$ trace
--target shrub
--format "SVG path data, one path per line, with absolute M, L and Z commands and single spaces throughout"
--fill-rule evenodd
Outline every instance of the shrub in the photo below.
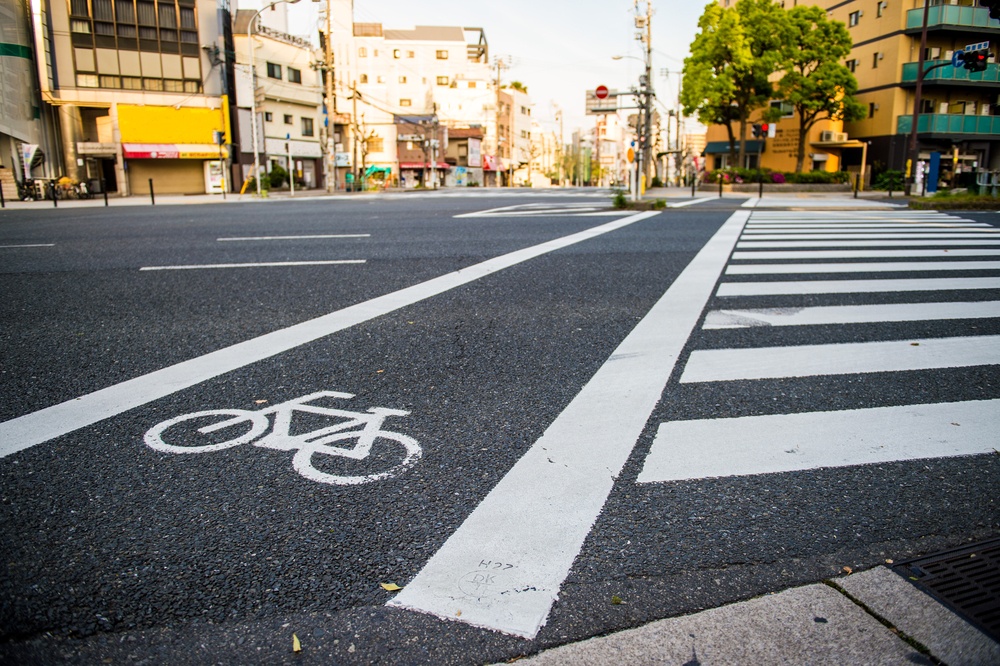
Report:
M 874 180 L 872 185 L 872 189 L 879 190 L 902 190 L 903 186 L 903 172 L 894 170 L 886 170 L 879 174 Z
M 279 188 L 283 186 L 288 179 L 288 174 L 286 170 L 279 165 L 275 165 L 269 175 L 271 185 L 275 188 Z
M 628 203 L 625 190 L 619 189 L 614 189 L 613 192 L 614 196 L 612 204 L 615 209 L 623 209 L 627 207 Z
M 772 182 L 776 184 L 784 184 L 786 181 L 785 175 L 779 172 L 774 172 L 772 175 Z
M 663 183 L 658 176 L 654 176 L 651 181 L 650 186 L 652 188 L 656 188 L 663 187 Z
M 260 183 L 262 192 L 270 189 L 271 185 L 270 176 L 266 173 L 262 174 Z M 252 175 L 248 181 L 246 192 L 256 192 L 256 180 Z

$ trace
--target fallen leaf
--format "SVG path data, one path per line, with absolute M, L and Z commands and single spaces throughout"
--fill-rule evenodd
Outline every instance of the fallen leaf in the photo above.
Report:
M 892 564 L 895 562 L 891 559 L 887 559 L 884 561 L 888 564 Z
M 264 399 L 259 399 L 254 401 L 256 405 L 257 404 L 264 404 L 268 402 L 268 400 Z
M 401 587 L 393 583 L 380 583 L 381 587 L 387 591 L 397 591 L 402 589 Z
M 952 422 L 951 425 L 956 426 L 960 426 L 960 424 L 955 422 Z
M 380 374 L 385 372 L 386 371 L 379 369 L 381 370 L 377 370 L 377 374 Z
M 613 595 L 611 599 L 611 603 L 614 605 L 619 605 L 623 603 L 623 601 L 619 596 L 615 595 Z
M 461 609 L 456 612 L 456 617 L 461 617 L 462 613 Z
M 293 652 L 297 653 L 301 651 L 301 646 L 300 641 L 297 636 L 294 632 L 292 638 L 293 638 L 292 645 Z
M 843 569 L 843 571 L 849 575 L 853 573 L 853 569 L 852 568 L 848 566 L 844 566 Z
M 920 343 L 919 343 L 913 342 L 915 343 L 911 343 L 911 346 L 920 346 Z

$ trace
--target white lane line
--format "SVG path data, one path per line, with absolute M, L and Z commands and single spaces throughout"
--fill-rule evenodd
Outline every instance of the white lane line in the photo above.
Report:
M 479 505 L 416 576 L 389 604 L 532 639 L 543 625 L 574 560 L 598 516 L 618 476 L 659 399 L 679 355 L 696 324 L 749 212 L 738 211 L 725 223 L 554 422 Z
M 974 289 L 1000 289 L 1000 278 L 927 278 L 921 279 L 834 280 L 822 281 L 729 282 L 720 284 L 717 295 L 721 297 L 775 295 L 832 294 L 843 293 L 868 293 L 930 291 Z
M 894 372 L 1000 364 L 1000 336 L 971 336 L 967 337 L 940 338 L 757 348 L 698 350 L 691 353 L 680 382 L 690 383 L 884 372 Z
M 55 244 L 19 244 L 17 245 L 0 245 L 0 249 L 30 248 L 45 247 L 54 247 Z
M 803 308 L 778 308 L 731 310 L 713 310 L 707 313 L 703 329 L 710 330 L 772 326 L 786 326 L 844 324 L 959 319 L 1000 318 L 1000 301 L 979 302 L 949 302 L 807 307 Z
M 765 248 L 769 249 L 786 248 L 833 247 L 897 247 L 948 246 L 952 247 L 967 246 L 987 246 L 1000 245 L 1000 240 L 985 238 L 976 240 L 950 240 L 946 239 L 930 240 L 829 240 L 789 241 L 742 241 L 737 244 L 738 249 Z
M 654 212 L 644 212 L 494 258 L 466 268 L 240 343 L 207 354 L 5 422 L 0 424 L 0 458 L 108 418 L 221 375 L 421 301 L 539 256 L 594 238 L 658 214 Z
M 790 264 L 730 264 L 726 271 L 726 275 L 773 274 L 842 273 L 912 272 L 933 271 L 959 271 L 1000 270 L 1000 262 L 980 261 L 951 261 L 947 262 L 865 262 Z
M 936 237 L 943 234 L 962 234 L 957 237 L 969 238 L 981 235 L 995 235 L 1000 233 L 1000 229 L 990 228 L 946 227 L 886 227 L 881 225 L 877 227 L 865 228 L 856 227 L 848 228 L 827 227 L 807 228 L 797 227 L 793 229 L 760 228 L 746 229 L 743 237 L 751 237 L 778 236 L 796 238 L 808 236 L 818 238 L 836 237 L 859 238 L 867 238 L 898 237 L 907 238 L 917 234 L 922 234 L 926 237 Z
M 1000 256 L 1000 250 L 984 249 L 929 249 L 925 250 L 817 250 L 791 251 L 735 251 L 732 256 L 732 260 L 817 260 L 840 259 L 897 258 L 925 258 L 964 257 Z
M 671 203 L 667 205 L 670 208 L 680 208 L 699 204 L 711 201 L 715 201 L 716 197 L 702 197 L 704 198 L 699 198 L 675 203 Z
M 193 265 L 153 266 L 142 267 L 138 270 L 143 271 L 184 270 L 211 269 L 250 268 L 330 265 L 351 264 L 364 264 L 367 260 L 319 260 L 315 261 L 262 262 L 254 263 L 207 264 Z
M 217 242 L 257 241 L 288 240 L 323 239 L 365 238 L 369 238 L 371 234 L 329 234 L 327 235 L 309 235 L 275 236 L 239 237 L 230 237 L 216 238 Z
M 751 197 L 741 204 L 741 208 L 755 208 L 760 201 L 760 197 Z
M 997 432 L 1000 427 L 1000 399 L 821 412 L 670 422 L 661 424 L 638 479 L 638 483 L 649 483 L 798 471 L 811 469 L 992 453 L 997 453 Z
M 764 233 L 752 235 L 744 234 L 743 238 L 750 240 L 768 240 L 772 241 L 785 240 L 869 240 L 939 239 L 944 240 L 981 238 L 996 234 L 988 234 L 965 232 L 955 232 L 948 230 L 934 231 L 915 230 L 889 233 L 814 233 Z

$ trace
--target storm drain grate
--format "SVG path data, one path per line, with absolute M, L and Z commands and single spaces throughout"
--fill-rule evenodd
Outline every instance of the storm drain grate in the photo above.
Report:
M 1000 641 L 1000 538 L 898 563 L 893 568 L 899 573 L 968 620 L 995 640 Z

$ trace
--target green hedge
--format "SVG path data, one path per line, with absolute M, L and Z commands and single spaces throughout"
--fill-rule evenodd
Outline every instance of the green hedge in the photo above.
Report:
M 706 177 L 707 182 L 718 183 L 720 178 L 724 184 L 755 183 L 759 182 L 762 175 L 764 183 L 823 184 L 837 184 L 850 183 L 850 174 L 842 171 L 835 172 L 815 171 L 802 173 L 774 171 L 766 168 L 761 170 L 753 169 L 734 169 L 717 170 L 709 173 Z

